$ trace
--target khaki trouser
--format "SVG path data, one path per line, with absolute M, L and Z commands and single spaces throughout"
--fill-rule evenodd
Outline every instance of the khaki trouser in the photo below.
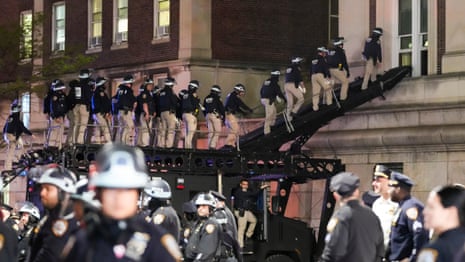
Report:
M 344 68 L 343 70 L 339 70 L 338 68 L 331 68 L 330 71 L 331 76 L 340 82 L 341 84 L 340 100 L 344 100 L 347 99 L 348 90 L 349 86 L 349 80 L 347 77 L 347 72 Z
M 317 74 L 312 74 L 311 80 L 312 84 L 312 96 L 313 110 L 318 112 L 319 108 L 319 102 L 321 89 L 323 89 L 325 93 L 326 101 L 327 106 L 332 104 L 332 98 L 331 87 L 329 83 L 327 81 L 322 73 L 315 73 Z
M 131 111 L 119 110 L 118 118 L 118 122 L 120 126 L 121 130 L 120 129 L 121 135 L 121 142 L 125 144 L 130 145 L 131 143 L 131 136 L 133 136 L 134 128 L 133 112 Z
M 171 111 L 165 111 L 161 112 L 161 119 L 162 123 L 161 136 L 165 141 L 165 147 L 168 148 L 172 148 L 174 144 L 175 133 L 176 125 L 176 118 L 175 114 L 170 112 Z
M 209 149 L 216 149 L 217 144 L 222 127 L 222 121 L 220 117 L 219 118 L 217 114 L 212 113 L 208 113 L 206 116 L 208 131 L 208 139 Z
M 69 125 L 66 140 L 66 144 L 72 144 L 74 141 L 74 121 L 74 114 L 73 110 L 69 110 L 66 115 L 66 116 L 68 119 Z
M 271 131 L 271 126 L 275 124 L 276 118 L 276 107 L 274 102 L 270 105 L 269 101 L 271 100 L 267 98 L 262 98 L 261 101 L 262 104 L 265 108 L 265 114 L 264 133 L 265 135 L 270 133 Z
M 5 170 L 11 170 L 12 168 L 13 157 L 14 157 L 16 149 L 17 147 L 19 150 L 17 156 L 21 156 L 25 152 L 23 142 L 21 137 L 20 136 L 17 140 L 15 135 L 14 134 L 6 133 L 5 135 L 6 141 L 8 144 L 8 150 L 7 155 L 4 166 Z
M 104 138 L 106 143 L 113 141 L 111 139 L 110 131 L 107 119 L 104 117 L 106 116 L 100 113 L 96 113 L 98 114 L 94 114 L 94 119 L 99 127 L 100 135 L 101 136 L 103 135 Z
M 52 146 L 57 147 L 61 149 L 63 139 L 64 123 L 64 117 L 60 117 L 53 119 L 50 123 L 50 127 L 48 140 L 47 142 L 48 146 Z
M 184 148 L 189 149 L 193 148 L 192 141 L 196 131 L 197 127 L 197 117 L 195 116 L 191 113 L 183 113 L 182 118 L 183 116 L 183 121 L 185 125 L 186 133 L 185 137 Z
M 239 132 L 239 126 L 237 118 L 234 114 L 226 114 L 226 121 L 225 123 L 229 129 L 229 130 L 228 134 L 226 138 L 225 145 L 227 145 L 235 147 L 236 145 L 237 136 Z
M 238 241 L 241 248 L 244 247 L 244 233 L 247 238 L 248 238 L 252 237 L 254 233 L 255 227 L 257 223 L 257 219 L 254 214 L 250 211 L 246 210 L 245 212 L 244 210 L 244 216 L 241 217 L 238 210 L 235 210 L 234 213 L 237 219 L 238 223 Z M 250 223 L 248 227 L 247 228 L 247 223 Z
M 294 83 L 285 83 L 284 88 L 286 96 L 287 102 L 287 113 L 289 116 L 291 112 L 295 114 L 297 113 L 304 102 L 304 96 L 302 92 L 297 88 L 296 88 Z M 296 102 L 294 104 L 294 97 L 296 98 Z
M 137 144 L 140 146 L 149 146 L 150 144 L 151 136 L 153 121 L 153 117 L 149 117 L 147 121 L 145 117 L 143 112 L 139 118 L 140 125 L 138 129 L 138 137 L 137 135 L 138 140 Z
M 84 138 L 85 132 L 89 119 L 89 113 L 87 110 L 87 106 L 82 104 L 78 104 L 73 108 L 74 120 L 74 132 L 73 141 L 76 143 L 80 144 L 84 144 Z
M 157 117 L 155 118 L 155 122 L 156 140 L 157 140 L 156 143 L 157 147 L 164 148 L 165 146 L 165 139 L 162 135 L 162 130 L 166 129 L 165 128 L 161 119 L 161 117 Z
M 361 89 L 364 90 L 368 88 L 368 83 L 369 77 L 372 82 L 376 80 L 377 70 L 376 65 L 375 67 L 373 58 L 369 58 L 366 62 L 365 69 L 365 73 Z

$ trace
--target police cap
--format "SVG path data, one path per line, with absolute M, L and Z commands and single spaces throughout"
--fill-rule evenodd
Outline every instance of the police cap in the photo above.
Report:
M 349 195 L 351 194 L 359 187 L 360 181 L 359 177 L 349 172 L 343 172 L 338 174 L 331 179 L 330 186 L 331 191 L 335 192 L 344 197 Z
M 217 199 L 221 201 L 226 201 L 226 197 L 224 195 L 217 191 L 210 190 L 209 193 L 211 194 Z
M 333 45 L 336 46 L 340 45 L 344 43 L 344 37 L 338 37 L 334 39 L 333 40 Z
M 391 171 L 389 168 L 384 165 L 378 164 L 376 165 L 375 165 L 373 173 L 374 178 L 379 177 L 383 177 L 389 179 L 390 179 Z
M 170 86 L 170 87 L 175 85 L 175 83 L 176 83 L 174 78 L 169 77 L 165 79 L 164 85 L 166 86 Z
M 397 187 L 398 186 L 404 187 L 411 188 L 414 184 L 413 180 L 407 176 L 399 172 L 393 171 L 391 173 L 391 177 L 389 182 L 389 186 Z
M 10 212 L 13 210 L 13 207 L 10 206 L 4 203 L 3 202 L 0 206 L 0 208 Z
M 379 27 L 377 27 L 373 29 L 372 33 L 377 35 L 382 36 L 383 34 L 383 29 Z
M 89 78 L 91 75 L 91 73 L 89 69 L 81 69 L 79 73 L 79 78 L 84 79 Z
M 127 75 L 122 79 L 124 80 L 120 83 L 123 84 L 130 84 L 134 83 L 134 77 L 131 75 Z

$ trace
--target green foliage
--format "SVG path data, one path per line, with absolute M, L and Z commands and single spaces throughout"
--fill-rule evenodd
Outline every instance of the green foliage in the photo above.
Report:
M 1 89 L 1 93 L 0 100 L 12 100 L 16 98 L 21 94 L 25 92 L 29 92 L 31 90 L 30 85 L 30 84 L 18 78 L 15 82 L 11 82 L 3 84 L 2 83 Z

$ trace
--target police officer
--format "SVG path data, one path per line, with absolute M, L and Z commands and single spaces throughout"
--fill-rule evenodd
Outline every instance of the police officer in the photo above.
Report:
M 137 98 L 137 106 L 140 112 L 139 120 L 140 124 L 140 128 L 138 134 L 138 146 L 149 146 L 151 138 L 152 131 L 153 121 L 156 115 L 156 111 L 155 100 L 153 96 L 154 83 L 152 79 L 149 78 L 145 80 L 143 91 Z
M 349 85 L 349 81 L 350 73 L 345 52 L 343 48 L 344 42 L 344 37 L 338 37 L 332 40 L 334 49 L 330 50 L 327 57 L 327 61 L 330 68 L 329 70 L 332 77 L 339 81 L 341 84 L 340 101 L 346 100 L 348 92 Z
M 68 109 L 66 94 L 64 93 L 65 85 L 61 80 L 58 79 L 53 81 L 52 85 L 54 90 L 50 102 L 50 116 L 52 120 L 52 124 L 48 139 L 48 146 L 55 146 L 61 148 L 63 136 L 64 126 L 64 118 L 69 108 Z
M 182 117 L 186 130 L 186 134 L 184 144 L 184 148 L 189 149 L 193 148 L 193 143 L 192 145 L 193 138 L 197 129 L 197 118 L 199 113 L 201 109 L 200 99 L 198 96 L 197 91 L 200 86 L 199 81 L 195 80 L 191 80 L 188 86 L 188 90 L 187 94 L 181 97 L 181 103 Z
M 0 261 L 16 261 L 18 254 L 18 241 L 17 236 L 14 230 L 10 227 L 6 226 L 3 220 L 3 215 L 0 211 L 0 242 L 1 246 L 0 251 Z M 0 176 L 0 193 L 2 192 L 3 186 L 3 181 Z
M 99 201 L 95 197 L 95 191 L 89 189 L 89 182 L 87 178 L 84 178 L 79 180 L 76 184 L 76 193 L 72 194 L 70 198 L 73 200 L 73 209 L 75 218 L 78 220 L 80 227 L 86 227 L 86 214 L 92 212 L 96 212 L 100 209 L 101 205 Z
M 184 253 L 186 247 L 189 239 L 193 231 L 193 229 L 198 220 L 197 213 L 197 209 L 193 201 L 186 201 L 188 202 L 184 202 L 182 206 L 182 210 L 183 214 L 181 222 L 182 227 L 180 237 L 180 242 L 179 242 L 181 250 Z
M 242 101 L 241 97 L 245 95 L 245 86 L 239 83 L 234 86 L 233 91 L 227 95 L 224 107 L 225 107 L 226 119 L 225 123 L 229 129 L 228 135 L 227 135 L 225 143 L 225 148 L 236 148 L 236 143 L 239 130 L 238 117 L 236 116 L 240 114 L 245 115 L 254 111 L 249 107 Z
M 390 196 L 389 183 L 391 171 L 387 167 L 383 165 L 377 164 L 374 168 L 372 186 L 375 193 L 380 196 L 373 202 L 372 208 L 373 212 L 377 215 L 381 223 L 381 226 L 383 230 L 385 248 L 387 249 L 388 247 L 393 217 L 398 207 L 397 203 L 392 201 Z
M 41 186 L 40 196 L 42 204 L 46 210 L 46 214 L 38 224 L 34 230 L 34 234 L 32 237 L 29 261 L 39 262 L 40 261 L 58 261 L 68 239 L 68 238 L 78 230 L 78 224 L 72 211 L 72 204 L 69 196 L 76 191 L 75 185 L 76 181 L 75 174 L 61 166 L 54 166 L 46 170 L 41 176 L 38 181 Z
M 317 47 L 317 57 L 312 60 L 311 78 L 312 86 L 312 96 L 313 110 L 318 112 L 319 108 L 320 93 L 323 88 L 327 106 L 332 104 L 332 93 L 331 89 L 332 87 L 329 80 L 330 76 L 329 68 L 325 58 L 327 54 L 328 50 L 324 47 Z
M 188 241 L 185 252 L 185 261 L 214 261 L 217 256 L 217 252 L 220 245 L 220 226 L 216 220 L 212 215 L 216 205 L 214 197 L 210 194 L 206 193 L 200 193 L 195 200 L 195 204 L 197 207 L 197 213 L 199 218 Z
M 32 137 L 32 132 L 27 129 L 24 125 L 20 118 L 21 105 L 19 105 L 16 99 L 11 106 L 11 113 L 7 119 L 6 123 L 3 129 L 4 138 L 8 145 L 8 151 L 7 156 L 5 162 L 5 170 L 12 170 L 12 163 L 14 154 L 17 147 L 20 149 L 20 156 L 23 154 L 24 150 L 23 142 L 21 136 L 24 132 Z
M 75 140 L 74 135 L 75 130 L 74 125 L 75 120 L 73 111 L 76 104 L 75 103 L 75 96 L 73 86 L 79 86 L 79 80 L 77 79 L 72 79 L 68 84 L 68 88 L 66 94 L 66 102 L 68 109 L 67 114 L 66 112 L 66 117 L 68 120 L 68 129 L 66 137 L 66 143 L 67 145 L 71 145 L 73 144 Z
M 169 76 L 165 80 L 163 89 L 159 91 L 159 107 L 160 115 L 162 123 L 160 132 L 161 138 L 158 144 L 161 147 L 172 148 L 174 144 L 175 132 L 177 120 L 176 115 L 176 111 L 178 100 L 176 96 L 173 91 L 173 88 L 175 84 L 175 80 Z
M 19 210 L 20 218 L 20 224 L 22 228 L 19 233 L 18 240 L 18 246 L 19 250 L 18 257 L 18 261 L 25 261 L 28 256 L 30 250 L 29 245 L 33 231 L 40 219 L 40 213 L 38 208 L 34 204 L 30 202 L 26 202 Z
M 93 81 L 91 78 L 91 74 L 89 69 L 82 69 L 79 73 L 79 81 L 73 82 L 74 83 L 70 88 L 70 98 L 73 99 L 74 97 L 74 106 L 73 110 L 74 124 L 73 141 L 74 143 L 83 144 L 84 140 L 85 131 L 89 120 L 89 116 L 92 93 L 92 87 L 91 85 Z
M 171 202 L 170 202 L 172 194 L 169 184 L 164 180 L 160 178 L 156 178 L 150 181 L 143 191 L 151 198 L 148 204 L 149 208 L 152 212 L 149 219 L 153 224 L 159 225 L 166 229 L 166 231 L 175 237 L 177 243 L 179 242 L 180 238 L 181 223 L 176 211 L 171 205 Z
M 177 244 L 173 237 L 158 226 L 148 223 L 141 217 L 137 213 L 140 191 L 144 188 L 148 181 L 146 166 L 143 153 L 139 148 L 115 143 L 104 145 L 97 155 L 96 160 L 98 172 L 89 182 L 95 187 L 97 199 L 101 202 L 101 211 L 97 213 L 97 217 L 92 224 L 87 224 L 85 229 L 81 229 L 69 243 L 70 250 L 63 253 L 63 261 L 181 261 L 181 256 Z
M 465 201 L 465 188 L 461 185 L 448 185 L 435 188 L 430 193 L 424 211 L 424 216 L 425 228 L 433 230 L 437 237 L 429 243 L 424 246 L 419 253 L 417 262 L 440 262 L 453 261 L 458 250 L 464 250 L 465 238 L 464 216 L 463 205 Z
M 300 63 L 304 60 L 300 57 L 295 57 L 291 59 L 291 64 L 286 68 L 285 81 L 284 89 L 286 94 L 287 106 L 287 111 L 286 113 L 289 120 L 292 120 L 298 112 L 300 108 L 304 102 L 304 95 L 306 91 L 301 74 L 301 67 Z M 294 103 L 294 96 L 297 99 Z
M 327 235 L 325 239 L 326 244 L 322 255 L 320 261 L 349 261 L 365 262 L 382 261 L 384 254 L 383 234 L 379 220 L 373 212 L 367 207 L 361 205 L 358 198 L 360 194 L 359 187 L 360 180 L 358 176 L 348 172 L 344 172 L 332 177 L 330 184 L 330 188 L 333 193 L 334 198 L 340 203 L 340 208 L 332 217 L 327 226 Z
M 399 204 L 399 207 L 394 215 L 392 224 L 388 254 L 389 261 L 416 261 L 417 254 L 420 250 L 428 241 L 428 234 L 423 225 L 424 220 L 423 215 L 423 204 L 417 199 L 411 196 L 411 189 L 414 183 L 408 176 L 398 172 L 392 171 L 391 175 L 391 179 L 389 182 L 391 199 Z
M 210 94 L 205 97 L 203 107 L 204 105 L 208 131 L 208 145 L 209 149 L 216 149 L 218 139 L 222 129 L 222 124 L 225 118 L 225 109 L 223 104 L 221 100 L 221 88 L 217 85 L 213 85 L 210 90 Z
M 112 141 L 111 137 L 110 132 L 109 120 L 111 120 L 111 101 L 109 97 L 106 93 L 105 83 L 108 81 L 103 77 L 97 77 L 95 83 L 95 90 L 92 95 L 91 104 L 94 121 L 98 124 L 100 131 L 103 135 L 105 142 L 110 142 Z
M 265 108 L 265 115 L 264 132 L 265 136 L 271 132 L 271 126 L 275 125 L 277 110 L 276 112 L 276 108 L 275 101 L 280 102 L 282 100 L 286 101 L 285 97 L 281 90 L 278 82 L 279 82 L 280 71 L 276 69 L 271 71 L 271 77 L 264 81 L 260 91 L 261 101 L 262 104 Z
M 118 118 L 118 123 L 120 127 L 121 131 L 121 142 L 127 144 L 131 144 L 131 136 L 134 131 L 134 122 L 133 118 L 134 114 L 134 110 L 136 105 L 136 98 L 133 93 L 132 87 L 134 82 L 134 79 L 132 75 L 126 75 L 121 83 L 118 88 L 117 98 Z
M 368 88 L 368 84 L 369 80 L 374 81 L 376 80 L 377 70 L 377 64 L 382 62 L 382 54 L 380 38 L 383 34 L 383 29 L 378 27 L 373 29 L 371 36 L 366 40 L 364 48 L 362 55 L 366 61 L 365 69 L 365 73 L 361 89 L 364 90 Z

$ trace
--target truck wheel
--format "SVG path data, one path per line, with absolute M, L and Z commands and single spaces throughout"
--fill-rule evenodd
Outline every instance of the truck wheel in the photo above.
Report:
M 282 254 L 277 254 L 270 256 L 266 258 L 265 262 L 294 262 L 294 260 L 287 256 Z

